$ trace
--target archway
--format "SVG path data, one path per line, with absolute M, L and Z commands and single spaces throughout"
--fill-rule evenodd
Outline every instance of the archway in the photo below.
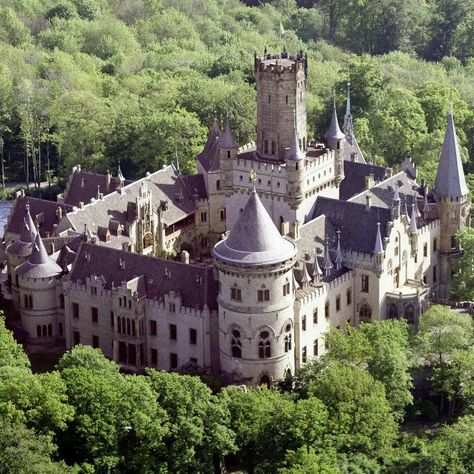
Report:
M 269 374 L 265 374 L 260 377 L 259 385 L 264 385 L 268 387 L 266 388 L 270 388 L 271 386 L 271 381 L 269 376 L 267 375 Z

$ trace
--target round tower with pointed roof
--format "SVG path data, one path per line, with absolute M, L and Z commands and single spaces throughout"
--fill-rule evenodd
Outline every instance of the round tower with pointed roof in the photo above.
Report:
M 30 213 L 29 203 L 27 203 L 25 207 L 25 213 L 23 221 L 23 228 L 18 241 L 12 242 L 6 249 L 8 278 L 12 294 L 13 305 L 15 310 L 18 311 L 20 306 L 19 301 L 18 279 L 16 272 L 17 267 L 28 260 L 32 252 L 37 231 Z
M 255 190 L 253 190 L 235 225 L 226 239 L 219 242 L 214 248 L 215 265 L 218 269 L 220 287 L 218 300 L 219 306 L 220 358 L 221 370 L 233 383 L 260 384 L 270 385 L 290 373 L 294 374 L 294 346 L 293 317 L 294 293 L 292 271 L 296 261 L 296 246 L 291 240 L 281 236 L 261 202 Z
M 62 272 L 62 268 L 48 256 L 40 234 L 37 232 L 30 258 L 15 269 L 18 279 L 20 315 L 23 329 L 28 333 L 28 344 L 43 345 L 53 343 L 61 334 L 61 329 L 57 320 L 56 286 L 58 278 Z

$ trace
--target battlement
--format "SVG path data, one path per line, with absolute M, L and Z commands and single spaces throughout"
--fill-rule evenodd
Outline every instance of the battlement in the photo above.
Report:
M 261 71 L 262 72 L 268 72 L 278 74 L 291 73 L 295 73 L 302 70 L 307 76 L 307 55 L 302 53 L 302 51 L 296 55 L 289 55 L 285 51 L 277 55 L 267 54 L 261 57 L 255 56 L 255 72 Z

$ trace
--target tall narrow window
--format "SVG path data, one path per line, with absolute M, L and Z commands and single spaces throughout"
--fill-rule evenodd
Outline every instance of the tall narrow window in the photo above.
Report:
M 318 356 L 319 354 L 319 346 L 318 339 L 315 339 L 313 343 L 313 354 L 314 356 Z
M 177 340 L 177 328 L 175 324 L 170 324 L 169 327 L 169 334 L 170 340 Z
M 303 315 L 302 318 L 301 323 L 302 331 L 306 331 L 306 315 Z
M 361 278 L 361 291 L 367 293 L 369 292 L 369 276 L 367 275 L 362 275 Z
M 72 303 L 72 307 L 73 317 L 75 318 L 79 318 L 79 307 L 78 303 Z
M 359 314 L 359 318 L 360 322 L 364 322 L 367 323 L 371 322 L 371 313 L 372 313 L 371 309 L 367 303 L 365 303 L 360 307 Z
M 241 301 L 241 289 L 234 287 L 232 287 L 231 290 L 231 300 L 236 301 Z
M 270 336 L 268 331 L 263 331 L 260 333 L 259 340 L 259 358 L 270 358 L 271 356 L 271 344 L 269 338 Z
M 241 358 L 242 356 L 241 334 L 239 330 L 233 328 L 232 332 L 231 347 L 231 351 L 232 357 L 237 358 Z
M 270 299 L 269 294 L 269 290 L 265 290 L 258 290 L 257 294 L 257 298 L 259 302 L 269 301 Z
M 307 361 L 307 349 L 305 345 L 302 349 L 302 363 L 306 363 Z
M 197 333 L 196 329 L 192 328 L 190 328 L 189 331 L 189 343 L 192 345 L 196 345 L 197 343 Z
M 98 323 L 98 308 L 94 307 L 92 307 L 91 310 L 91 314 L 92 322 Z

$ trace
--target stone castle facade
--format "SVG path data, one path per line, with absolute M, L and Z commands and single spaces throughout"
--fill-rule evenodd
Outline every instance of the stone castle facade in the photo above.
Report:
M 398 172 L 366 163 L 354 135 L 349 92 L 342 131 L 334 108 L 324 142 L 308 138 L 306 116 L 307 58 L 301 54 L 293 57 L 284 54 L 254 58 L 257 90 L 257 141 L 240 147 L 233 136 L 229 119 L 222 130 L 215 122 L 202 152 L 197 157 L 198 175 L 183 176 L 177 162 L 137 181 L 128 182 L 119 170 L 117 176 L 93 174 L 74 168 L 65 192 L 55 203 L 18 195 L 4 238 L 8 282 L 2 291 L 19 314 L 30 350 L 50 350 L 59 344 L 68 349 L 80 342 L 101 348 L 105 355 L 132 372 L 149 367 L 173 371 L 190 362 L 225 376 L 228 382 L 271 385 L 325 350 L 324 335 L 330 327 L 402 317 L 414 324 L 432 296 L 447 297 L 453 259 L 461 253 L 454 234 L 469 224 L 469 202 L 452 113 L 449 117 L 435 185 L 431 193 L 423 182 L 418 184 L 416 167 L 407 157 Z M 161 258 L 177 253 L 179 261 Z

